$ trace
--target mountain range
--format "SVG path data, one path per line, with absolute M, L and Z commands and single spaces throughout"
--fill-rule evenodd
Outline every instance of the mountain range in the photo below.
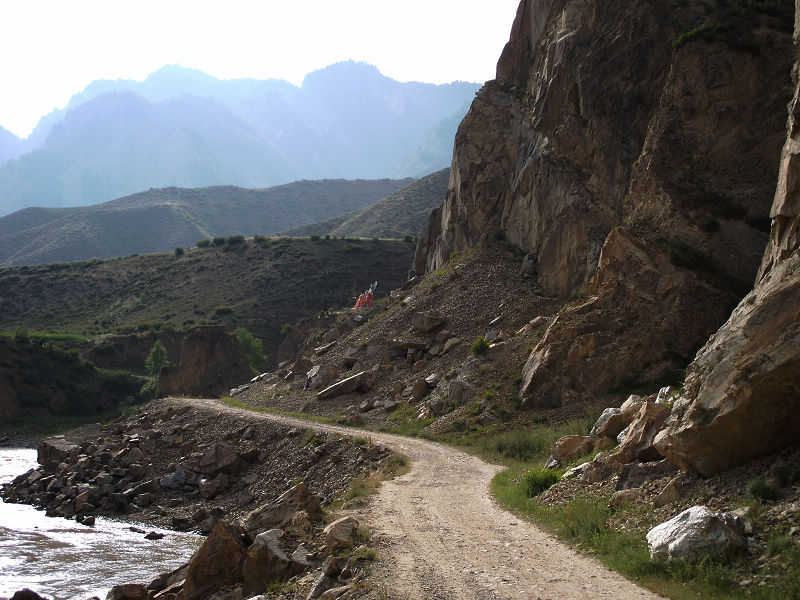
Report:
M 0 129 L 0 216 L 30 206 L 61 207 L 96 204 L 150 188 L 177 187 L 202 187 L 225 184 L 247 187 L 267 187 L 301 179 L 406 177 L 424 175 L 449 164 L 455 130 L 479 84 L 462 82 L 440 85 L 413 82 L 401 83 L 383 75 L 374 66 L 352 62 L 338 63 L 309 74 L 299 87 L 282 80 L 220 80 L 202 72 L 177 66 L 164 67 L 141 82 L 126 80 L 97 80 L 71 99 L 66 108 L 46 115 L 26 141 Z
M 200 188 L 165 188 L 149 190 L 93 206 L 66 208 L 28 208 L 0 218 L 0 266 L 64 262 L 162 252 L 195 245 L 199 240 L 221 236 L 271 234 L 300 225 L 318 222 L 371 205 L 415 180 L 381 180 L 325 180 L 301 181 L 265 189 L 251 189 L 232 186 L 215 186 Z M 442 190 L 437 202 L 444 196 Z M 422 229 L 422 221 L 416 233 Z

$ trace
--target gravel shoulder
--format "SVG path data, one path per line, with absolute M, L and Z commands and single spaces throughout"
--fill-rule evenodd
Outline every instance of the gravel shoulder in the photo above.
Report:
M 356 517 L 370 528 L 380 556 L 373 571 L 372 588 L 393 597 L 440 599 L 489 599 L 532 598 L 547 599 L 590 598 L 639 599 L 660 597 L 631 583 L 594 560 L 567 547 L 548 534 L 502 510 L 492 499 L 489 489 L 490 480 L 501 468 L 455 449 L 423 440 L 311 422 L 283 415 L 259 413 L 229 406 L 214 400 L 172 399 L 196 408 L 247 414 L 251 419 L 262 419 L 353 436 L 367 437 L 409 457 L 413 466 L 408 473 L 385 483 L 368 506 L 355 512 Z

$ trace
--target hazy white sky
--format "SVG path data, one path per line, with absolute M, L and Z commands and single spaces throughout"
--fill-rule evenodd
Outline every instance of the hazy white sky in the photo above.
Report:
M 494 77 L 495 64 L 508 37 L 519 0 L 135 0 L 0 0 L 0 125 L 21 136 L 27 136 L 41 116 L 66 104 L 71 95 L 82 90 L 91 80 L 125 78 L 140 80 L 167 63 L 199 69 L 220 78 L 281 78 L 300 84 L 306 73 L 338 61 L 352 59 L 374 64 L 386 75 L 399 80 L 439 83 L 460 80 L 483 82 Z

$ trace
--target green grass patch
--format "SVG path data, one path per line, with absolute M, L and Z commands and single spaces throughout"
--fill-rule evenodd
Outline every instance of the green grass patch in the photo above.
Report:
M 379 431 L 409 436 L 417 436 L 429 425 L 436 420 L 432 418 L 418 419 L 412 407 L 408 405 L 402 405 L 389 416 L 389 423 L 380 427 Z
M 763 477 L 755 477 L 747 481 L 746 488 L 746 493 L 751 499 L 759 501 L 775 501 L 778 497 L 778 492 L 776 488 L 771 485 L 769 485 Z
M 587 435 L 596 419 L 591 416 L 556 426 L 549 426 L 543 423 L 537 423 L 507 431 L 499 429 L 480 429 L 476 431 L 451 433 L 436 438 L 488 459 L 508 464 L 520 461 L 529 462 L 528 469 L 537 464 L 541 467 L 549 456 L 553 443 L 565 435 Z
M 551 487 L 559 481 L 561 475 L 559 471 L 548 469 L 535 469 L 525 474 L 521 480 L 521 484 L 527 496 L 531 498 L 537 496 Z
M 610 529 L 607 524 L 611 514 L 607 498 L 585 499 L 579 498 L 558 506 L 549 506 L 539 503 L 529 492 L 529 467 L 522 462 L 496 475 L 491 484 L 493 494 L 504 508 L 547 529 L 561 539 L 599 558 L 603 563 L 634 581 L 670 598 L 739 598 L 731 566 L 722 561 L 706 559 L 693 563 L 678 561 L 665 564 L 650 561 L 646 540 L 639 536 Z
M 224 403 L 230 406 L 244 409 L 256 412 L 289 416 L 320 423 L 331 424 L 336 424 L 336 420 L 332 418 L 318 415 L 313 415 L 305 413 L 289 411 L 285 411 L 269 407 L 263 407 L 248 404 L 228 396 L 226 396 L 220 399 Z

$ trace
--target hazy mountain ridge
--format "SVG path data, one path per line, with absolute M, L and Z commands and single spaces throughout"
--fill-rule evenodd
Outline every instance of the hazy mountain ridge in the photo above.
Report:
M 0 126 L 0 164 L 18 156 L 23 152 L 25 142 L 11 132 Z
M 449 162 L 453 129 L 479 85 L 461 82 L 441 85 L 396 82 L 367 64 L 339 63 L 309 74 L 300 88 L 282 80 L 220 80 L 198 71 L 174 66 L 161 69 L 142 82 L 126 80 L 94 82 L 71 100 L 67 108 L 44 117 L 29 139 L 20 142 L 35 150 L 0 165 L 0 215 L 29 206 L 69 206 L 94 204 L 151 187 L 195 187 L 225 184 L 262 188 L 299 179 L 400 177 L 424 172 L 429 165 L 440 166 Z
M 369 205 L 408 184 L 413 180 L 335 180 L 301 181 L 265 189 L 249 189 L 227 186 L 190 189 L 180 188 L 153 189 L 98 205 L 75 208 L 31 208 L 0 218 L 0 265 L 40 264 L 171 251 L 175 248 L 195 245 L 201 239 L 216 236 L 271 234 L 301 223 L 313 223 Z
M 441 205 L 447 191 L 450 169 L 446 168 L 424 177 L 368 206 L 348 214 L 341 215 L 325 221 L 303 226 L 284 232 L 286 235 L 297 236 L 323 235 L 396 238 L 401 238 L 407 235 L 417 236 L 424 231 L 432 210 Z

